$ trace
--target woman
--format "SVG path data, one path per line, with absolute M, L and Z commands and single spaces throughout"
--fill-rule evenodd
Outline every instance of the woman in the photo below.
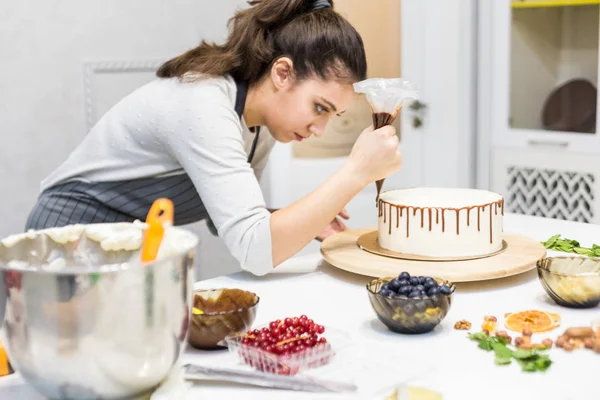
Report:
M 275 141 L 288 142 L 322 135 L 330 117 L 344 112 L 354 98 L 353 83 L 366 78 L 366 60 L 362 40 L 353 27 L 333 10 L 332 2 L 323 0 L 256 0 L 232 18 L 229 37 L 224 45 L 202 43 L 197 47 L 165 63 L 157 72 L 159 78 L 128 95 L 106 113 L 64 163 L 42 182 L 42 192 L 28 220 L 26 229 L 40 229 L 71 224 L 144 220 L 153 201 L 160 197 L 171 198 L 175 207 L 175 225 L 182 225 L 209 218 L 242 268 L 258 275 L 265 274 L 300 250 L 320 233 L 335 230 L 336 217 L 348 202 L 367 185 L 398 170 L 401 164 L 397 135 L 391 126 L 376 130 L 368 128 L 359 136 L 345 164 L 316 190 L 290 206 L 271 212 L 266 208 L 258 181 Z

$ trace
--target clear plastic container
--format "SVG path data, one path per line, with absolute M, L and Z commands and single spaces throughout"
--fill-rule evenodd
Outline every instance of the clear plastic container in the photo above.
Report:
M 327 343 L 318 344 L 313 347 L 309 347 L 299 352 L 294 352 L 287 354 L 276 354 L 254 346 L 242 343 L 244 335 L 227 336 L 222 342 L 227 346 L 230 352 L 235 354 L 240 362 L 263 372 L 285 375 L 295 375 L 299 372 L 329 364 L 333 360 L 337 354 L 345 348 L 351 343 L 349 335 L 339 330 L 325 326 L 325 332 L 318 337 L 326 337 Z M 261 326 L 256 328 L 258 331 L 267 326 Z

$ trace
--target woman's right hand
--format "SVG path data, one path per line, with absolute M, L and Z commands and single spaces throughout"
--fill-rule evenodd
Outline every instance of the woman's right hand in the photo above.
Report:
M 399 140 L 394 126 L 388 125 L 374 131 L 372 126 L 366 129 L 361 133 L 353 146 L 351 153 L 348 159 L 348 165 L 354 174 L 364 180 L 366 184 L 385 178 L 400 169 L 402 165 L 402 158 L 399 146 Z

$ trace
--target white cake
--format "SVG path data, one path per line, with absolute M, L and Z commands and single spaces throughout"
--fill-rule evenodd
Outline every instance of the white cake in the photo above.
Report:
M 504 198 L 499 194 L 483 190 L 452 188 L 411 188 L 384 192 L 379 196 L 378 238 L 379 246 L 385 249 L 405 254 L 441 258 L 470 257 L 490 254 L 502 249 L 502 241 L 504 206 Z

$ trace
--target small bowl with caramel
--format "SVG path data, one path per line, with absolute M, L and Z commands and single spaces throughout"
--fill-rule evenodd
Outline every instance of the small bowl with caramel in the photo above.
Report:
M 188 337 L 188 342 L 193 348 L 205 350 L 220 349 L 225 347 L 217 344 L 227 336 L 239 334 L 247 331 L 253 324 L 256 316 L 259 298 L 255 293 L 233 288 L 195 290 L 193 297 L 193 305 Z

